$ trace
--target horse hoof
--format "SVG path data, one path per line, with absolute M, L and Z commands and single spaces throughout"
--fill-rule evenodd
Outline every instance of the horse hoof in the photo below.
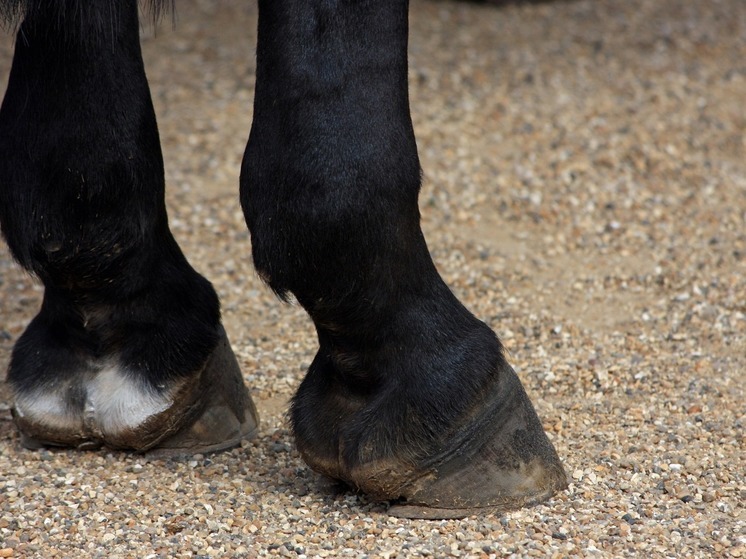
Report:
M 242 440 L 249 440 L 257 434 L 259 425 L 259 417 L 255 406 L 243 382 L 238 364 L 226 338 L 224 336 L 205 367 L 215 373 L 211 375 L 203 375 L 203 391 L 204 397 L 201 409 L 195 420 L 171 436 L 163 439 L 147 451 L 147 457 L 159 458 L 222 451 L 239 445 Z
M 567 479 L 561 462 L 516 374 L 505 362 L 501 361 L 491 375 L 490 383 L 463 407 L 458 416 L 444 421 L 450 402 L 441 402 L 443 391 L 418 409 L 416 398 L 398 391 L 387 391 L 387 398 L 375 398 L 372 405 L 345 416 L 340 406 L 333 416 L 311 416 L 306 397 L 313 403 L 312 382 L 294 402 L 296 437 L 301 455 L 314 470 L 342 481 L 376 500 L 392 502 L 387 514 L 399 517 L 430 519 L 444 519 L 504 512 L 540 503 L 567 486 Z M 320 424 L 332 426 L 339 436 L 337 445 L 330 437 L 313 439 L 307 435 Z M 334 396 L 334 389 L 326 385 L 320 394 Z M 349 436 L 350 426 L 363 436 Z M 335 425 L 332 419 L 341 416 L 345 422 Z M 430 415 L 422 414 L 423 409 L 433 411 Z M 317 441 L 332 441 L 324 446 Z
M 544 432 L 538 417 L 515 373 L 509 369 L 501 371 L 502 379 L 489 407 L 474 420 L 446 441 L 447 449 L 418 467 L 418 476 L 401 488 L 401 498 L 390 507 L 388 514 L 397 517 L 428 519 L 461 518 L 474 515 L 498 514 L 543 502 L 559 491 L 567 488 L 567 479 L 558 455 Z
M 220 326 L 220 340 L 200 371 L 157 393 L 115 367 L 83 367 L 63 383 L 28 392 L 16 392 L 12 414 L 21 435 L 20 442 L 25 448 L 58 447 L 91 450 L 102 447 L 143 452 L 155 458 L 221 451 L 240 444 L 241 440 L 252 438 L 258 430 L 259 420 L 256 408 L 243 381 L 239 367 L 224 330 Z

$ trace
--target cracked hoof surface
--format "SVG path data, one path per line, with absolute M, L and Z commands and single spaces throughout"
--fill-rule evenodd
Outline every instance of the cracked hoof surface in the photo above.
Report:
M 241 373 L 224 331 L 221 326 L 220 341 L 201 370 L 167 388 L 156 390 L 147 386 L 111 363 L 82 366 L 78 373 L 59 382 L 52 382 L 28 392 L 16 393 L 12 414 L 21 435 L 21 445 L 30 449 L 52 446 L 89 450 L 105 447 L 146 452 L 153 458 L 219 451 L 238 445 L 241 440 L 253 437 L 258 429 L 259 420 L 255 406 L 242 379 Z

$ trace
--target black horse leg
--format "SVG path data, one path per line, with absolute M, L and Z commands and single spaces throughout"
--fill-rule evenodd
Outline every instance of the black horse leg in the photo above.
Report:
M 489 328 L 467 311 L 442 281 L 433 264 L 420 229 L 417 199 L 420 186 L 420 170 L 408 103 L 407 72 L 407 0 L 260 0 L 257 79 L 253 124 L 242 168 L 241 185 L 242 204 L 252 237 L 254 263 L 260 274 L 279 295 L 293 294 L 313 318 L 321 347 L 292 403 L 291 417 L 298 448 L 311 468 L 348 483 L 378 499 L 400 500 L 390 514 L 426 517 L 456 517 L 481 511 L 513 508 L 545 499 L 566 485 L 565 473 L 521 384 L 504 357 L 500 342 Z
M 43 306 L 14 347 L 8 378 L 14 394 L 14 415 L 26 446 L 46 444 L 87 448 L 103 444 L 113 447 L 174 453 L 214 450 L 233 445 L 256 429 L 258 419 L 220 322 L 219 300 L 212 286 L 190 267 L 169 231 L 165 206 L 163 166 L 156 123 L 140 51 L 137 0 L 59 1 L 38 6 L 31 1 L 18 32 L 10 80 L 0 112 L 0 219 L 2 231 L 16 260 L 45 283 Z

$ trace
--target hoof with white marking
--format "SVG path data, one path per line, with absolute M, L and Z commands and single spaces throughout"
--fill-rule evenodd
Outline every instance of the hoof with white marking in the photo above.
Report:
M 256 434 L 259 422 L 255 406 L 242 379 L 239 368 L 222 326 L 218 343 L 201 370 L 163 386 L 151 386 L 139 371 L 133 371 L 121 366 L 115 356 L 99 360 L 85 359 L 59 347 L 48 348 L 59 357 L 60 374 L 45 374 L 44 381 L 26 385 L 12 381 L 19 373 L 11 368 L 9 378 L 14 394 L 13 417 L 20 432 L 22 445 L 28 448 L 39 448 L 45 446 L 70 447 L 83 450 L 105 447 L 146 452 L 156 457 L 220 451 L 234 446 Z M 50 359 L 35 359 L 36 364 L 51 365 Z

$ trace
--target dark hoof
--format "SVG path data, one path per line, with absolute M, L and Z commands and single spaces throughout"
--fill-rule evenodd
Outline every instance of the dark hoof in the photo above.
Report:
M 21 445 L 30 449 L 53 446 L 87 450 L 107 447 L 148 453 L 153 456 L 170 456 L 218 451 L 238 445 L 241 440 L 254 437 L 259 421 L 255 406 L 243 382 L 239 367 L 221 326 L 220 339 L 217 346 L 199 372 L 166 389 L 155 391 L 113 366 L 88 367 L 59 385 L 35 387 L 31 392 L 16 393 L 13 416 L 21 435 Z
M 389 433 L 381 438 L 356 439 L 362 443 L 355 449 L 350 448 L 351 440 L 343 437 L 339 444 L 337 459 L 317 454 L 301 435 L 299 450 L 310 466 L 321 473 L 346 481 L 349 485 L 375 499 L 393 501 L 388 514 L 399 517 L 430 519 L 459 518 L 472 515 L 496 514 L 540 503 L 567 486 L 567 479 L 558 455 L 544 432 L 539 419 L 515 372 L 504 361 L 492 378 L 492 385 L 467 406 L 455 425 L 438 427 L 439 432 L 429 435 L 423 434 L 441 418 L 434 414 L 425 424 L 418 420 L 421 414 L 405 413 L 395 422 L 385 420 L 384 410 L 407 410 L 413 407 L 413 399 L 389 396 L 386 406 L 363 408 L 347 418 L 348 424 L 365 423 L 365 432 Z M 440 400 L 440 410 L 451 404 Z
M 557 492 L 567 487 L 566 475 L 556 452 L 543 430 L 537 415 L 520 382 L 511 368 L 501 372 L 502 378 L 488 408 L 446 441 L 447 447 L 443 453 L 420 465 L 417 477 L 402 487 L 400 500 L 389 508 L 388 514 L 399 517 L 431 519 L 460 518 L 473 515 L 498 514 L 543 502 Z
M 148 450 L 148 457 L 167 457 L 200 453 L 216 452 L 237 446 L 243 440 L 251 439 L 256 435 L 259 425 L 259 417 L 255 406 L 243 382 L 237 361 L 225 337 L 224 336 L 205 368 L 214 371 L 213 375 L 203 375 L 200 390 L 202 397 L 201 411 L 194 422 L 187 425 L 173 435 L 162 440 L 154 447 Z

